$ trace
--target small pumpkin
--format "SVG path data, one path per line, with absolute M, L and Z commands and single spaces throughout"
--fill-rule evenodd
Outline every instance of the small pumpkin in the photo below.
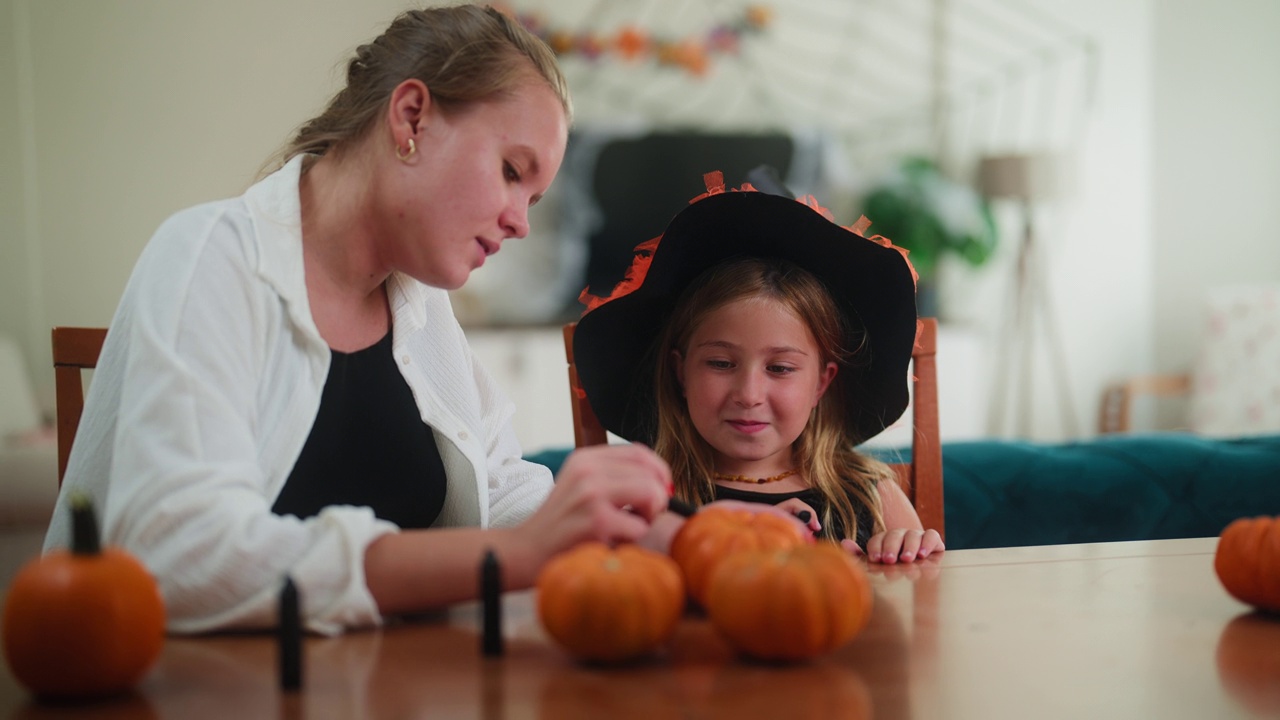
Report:
M 683 612 L 685 591 L 679 568 L 669 557 L 634 545 L 622 545 L 614 548 L 592 541 L 554 557 L 542 570 L 537 581 L 539 617 L 548 634 L 571 654 L 583 660 L 610 663 L 633 659 L 654 651 L 671 637 Z
M 804 534 L 788 519 L 772 513 L 708 506 L 690 517 L 677 532 L 672 541 L 669 554 L 681 568 L 690 596 L 704 607 L 708 581 L 714 567 L 732 553 L 747 550 L 761 550 L 787 548 L 813 542 L 813 537 Z
M 729 556 L 715 568 L 709 582 L 707 594 L 707 612 L 712 623 L 733 647 L 743 654 L 762 660 L 795 661 L 825 653 L 844 645 L 866 626 L 871 614 L 874 596 L 866 572 L 844 549 L 832 543 L 819 543 L 782 549 L 741 552 Z
M 1215 571 L 1224 587 L 1230 594 L 1242 602 L 1275 613 L 1280 613 L 1280 518 L 1265 517 L 1241 518 L 1230 523 L 1221 533 L 1215 556 Z
M 159 657 L 165 637 L 165 609 L 156 581 L 138 560 L 121 548 L 100 548 L 96 521 L 90 500 L 83 496 L 72 499 L 73 537 L 71 550 L 58 549 L 30 561 L 20 569 L 9 589 L 3 616 L 4 654 L 15 678 L 36 695 L 58 698 L 88 698 L 118 693 L 133 687 Z

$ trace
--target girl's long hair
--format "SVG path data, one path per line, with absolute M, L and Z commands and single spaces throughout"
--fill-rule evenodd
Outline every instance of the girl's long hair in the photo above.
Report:
M 674 350 L 686 357 L 691 336 L 712 312 L 730 303 L 744 299 L 761 298 L 778 302 L 795 314 L 810 330 L 819 349 L 821 364 L 834 360 L 840 369 L 810 416 L 806 426 L 793 445 L 796 463 L 807 482 L 827 499 L 827 514 L 818 520 L 827 528 L 835 513 L 851 539 L 857 539 L 858 529 L 854 501 L 865 505 L 874 521 L 873 533 L 884 526 L 877 483 L 895 478 L 895 472 L 886 464 L 855 451 L 841 387 L 850 372 L 856 372 L 860 347 L 845 347 L 845 337 L 862 337 L 849 332 L 844 315 L 822 283 L 812 274 L 786 261 L 749 258 L 725 262 L 701 274 L 683 293 L 654 348 L 656 423 L 655 451 L 671 465 L 678 498 L 701 505 L 714 499 L 714 468 L 712 450 L 693 425 L 675 369 Z

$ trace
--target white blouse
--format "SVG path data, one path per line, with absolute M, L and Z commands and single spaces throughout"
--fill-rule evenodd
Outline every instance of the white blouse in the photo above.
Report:
M 363 577 L 363 552 L 375 538 L 398 529 L 363 507 L 334 506 L 305 521 L 270 511 L 309 435 L 329 368 L 330 350 L 313 323 L 304 278 L 298 186 L 301 156 L 238 197 L 182 210 L 162 224 L 139 258 L 108 332 L 45 545 L 46 549 L 70 544 L 69 494 L 80 491 L 92 497 L 101 515 L 103 541 L 134 553 L 158 579 L 174 633 L 274 625 L 278 590 L 288 574 L 300 590 L 306 627 L 326 634 L 382 621 Z M 433 428 L 448 477 L 447 496 L 437 526 L 509 526 L 523 521 L 546 499 L 553 482 L 545 467 L 523 461 L 510 419 L 515 408 L 474 359 L 445 293 L 398 274 L 388 280 L 394 354 L 425 422 Z

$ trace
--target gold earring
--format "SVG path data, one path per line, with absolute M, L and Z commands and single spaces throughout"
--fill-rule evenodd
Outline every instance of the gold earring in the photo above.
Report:
M 403 162 L 407 162 L 416 152 L 416 147 L 414 139 L 412 137 L 408 139 L 408 151 L 402 154 L 398 145 L 396 148 L 396 157 Z

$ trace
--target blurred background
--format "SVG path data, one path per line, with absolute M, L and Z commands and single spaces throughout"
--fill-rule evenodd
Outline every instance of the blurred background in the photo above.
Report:
M 559 324 L 577 315 L 579 290 L 607 291 L 635 245 L 656 235 L 689 198 L 703 191 L 702 172 L 722 169 L 733 186 L 764 163 L 795 193 L 812 193 L 846 225 L 867 214 L 872 230 L 908 247 L 921 273 L 921 311 L 940 318 L 939 374 L 943 439 L 1015 437 L 1048 442 L 1090 437 L 1102 431 L 1183 429 L 1228 435 L 1280 431 L 1280 338 L 1275 334 L 1280 261 L 1280 4 L 1270 0 L 1081 0 L 1069 3 L 1044 0 L 510 0 L 505 8 L 558 49 L 575 98 L 576 122 L 562 174 L 535 214 L 530 238 L 510 243 L 453 298 L 472 343 L 517 404 L 517 430 L 529 451 L 573 444 Z M 389 0 L 163 2 L 159 0 L 6 0 L 0 7 L 0 389 L 9 444 L 48 443 L 38 427 L 54 410 L 48 331 L 54 325 L 107 326 L 140 250 L 163 219 L 184 206 L 240 193 L 255 180 L 266 158 L 339 87 L 346 58 L 410 4 Z M 1118 410 L 1103 405 L 1116 389 L 1171 389 Z M 906 445 L 910 430 L 893 427 L 879 442 Z

